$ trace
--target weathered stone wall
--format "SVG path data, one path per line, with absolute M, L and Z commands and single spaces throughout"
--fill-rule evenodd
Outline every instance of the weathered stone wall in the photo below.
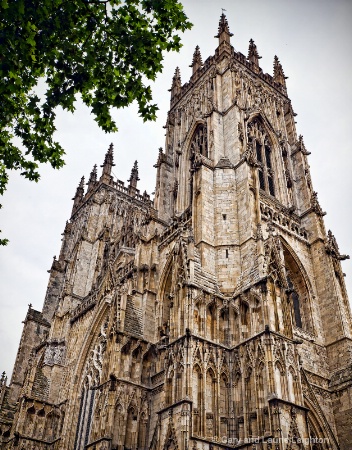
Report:
M 138 165 L 133 166 L 128 186 L 112 177 L 113 147 L 107 151 L 100 180 L 93 168 L 86 193 L 82 179 L 75 196 L 71 220 L 66 224 L 60 256 L 53 261 L 43 314 L 29 308 L 10 388 L 1 390 L 0 426 L 4 434 L 2 447 L 82 449 L 213 449 L 236 446 L 252 450 L 254 437 L 269 449 L 270 440 L 279 439 L 279 450 L 286 448 L 283 439 L 295 446 L 300 438 L 304 449 L 313 448 L 307 438 L 326 439 L 322 449 L 347 450 L 352 439 L 351 366 L 352 357 L 351 319 L 340 261 L 347 257 L 340 252 L 332 232 L 326 233 L 321 207 L 312 186 L 303 138 L 296 135 L 293 110 L 287 95 L 283 70 L 276 57 L 273 78 L 260 70 L 255 42 L 250 43 L 248 58 L 232 49 L 226 17 L 222 15 L 219 26 L 219 45 L 214 56 L 197 65 L 189 83 L 181 86 L 178 70 L 175 74 L 171 91 L 171 106 L 166 125 L 165 150 L 158 150 L 155 202 L 137 189 Z M 15 413 L 8 421 L 4 412 Z

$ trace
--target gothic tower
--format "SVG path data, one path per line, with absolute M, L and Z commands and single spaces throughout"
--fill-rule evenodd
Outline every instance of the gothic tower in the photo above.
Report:
M 167 118 L 165 148 L 158 151 L 155 202 L 137 189 L 139 177 L 137 161 L 134 165 L 127 185 L 111 176 L 114 159 L 112 144 L 106 154 L 100 179 L 94 166 L 86 186 L 83 177 L 76 191 L 71 218 L 64 230 L 60 255 L 54 259 L 42 313 L 29 307 L 10 387 L 1 379 L 1 424 L 3 448 L 93 450 L 172 450 L 204 450 L 230 448 L 276 450 L 349 450 L 352 439 L 352 356 L 351 315 L 340 261 L 344 259 L 332 233 L 324 228 L 323 213 L 312 185 L 308 157 L 302 136 L 297 137 L 292 106 L 287 94 L 284 70 L 275 55 L 273 76 L 262 72 L 257 46 L 250 40 L 248 57 L 234 50 L 226 17 L 220 17 L 215 54 L 203 62 L 198 45 L 193 55 L 191 79 L 182 85 L 178 67 L 172 81 L 170 110 Z

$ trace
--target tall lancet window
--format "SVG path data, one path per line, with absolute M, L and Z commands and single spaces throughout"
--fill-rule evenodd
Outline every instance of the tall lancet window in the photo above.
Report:
M 76 431 L 75 446 L 74 445 L 75 450 L 83 450 L 88 443 L 91 427 L 92 416 L 93 408 L 95 397 L 95 390 L 91 384 L 90 380 L 87 378 L 81 391 L 81 395 L 80 406 L 78 417 L 78 422 Z
M 89 353 L 84 372 L 83 381 L 81 386 L 80 399 L 80 404 L 78 413 L 76 433 L 74 446 L 74 450 L 84 450 L 89 442 L 92 425 L 92 417 L 95 405 L 95 399 L 96 389 L 100 384 L 104 355 L 106 348 L 106 332 L 108 324 L 108 316 L 101 326 L 98 341 Z
M 206 157 L 208 157 L 208 153 L 207 132 L 207 128 L 205 124 L 199 124 L 196 128 L 196 129 L 193 135 L 191 145 L 191 156 L 193 156 L 197 153 L 198 153 Z
M 259 185 L 260 189 L 268 193 L 273 196 L 275 196 L 275 190 L 273 166 L 272 147 L 271 142 L 268 135 L 261 122 L 257 117 L 253 121 L 248 124 L 248 142 L 254 153 L 259 164 L 258 171 Z

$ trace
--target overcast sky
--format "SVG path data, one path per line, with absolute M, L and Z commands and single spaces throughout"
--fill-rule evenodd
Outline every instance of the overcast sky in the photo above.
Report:
M 37 184 L 23 179 L 16 173 L 11 174 L 8 190 L 2 200 L 3 208 L 0 213 L 2 236 L 10 239 L 9 246 L 0 249 L 0 370 L 11 374 L 28 305 L 32 303 L 35 309 L 41 310 L 53 256 L 59 254 L 61 235 L 71 212 L 73 194 L 82 175 L 88 176 L 94 164 L 102 164 L 107 147 L 113 141 L 115 150 L 114 175 L 124 181 L 128 180 L 134 160 L 138 159 L 140 171 L 139 189 L 153 192 L 155 185 L 155 164 L 159 147 L 164 145 L 164 126 L 169 105 L 169 90 L 176 65 L 181 68 L 182 83 L 187 82 L 191 74 L 190 66 L 195 45 L 199 45 L 204 60 L 214 53 L 217 43 L 216 35 L 221 8 L 225 9 L 231 31 L 234 35 L 231 42 L 235 49 L 247 55 L 249 39 L 253 38 L 262 57 L 260 64 L 264 71 L 272 74 L 274 54 L 278 55 L 287 77 L 288 93 L 296 113 L 298 135 L 302 133 L 307 149 L 312 153 L 309 157 L 314 188 L 318 193 L 321 206 L 328 213 L 325 217 L 326 227 L 335 234 L 342 253 L 352 254 L 351 215 L 351 179 L 352 157 L 351 132 L 352 2 L 348 0 L 183 0 L 185 11 L 195 27 L 181 36 L 184 46 L 179 54 L 168 54 L 165 60 L 165 69 L 153 87 L 154 97 L 160 108 L 158 119 L 155 123 L 143 123 L 134 107 L 115 113 L 120 130 L 117 134 L 107 135 L 99 129 L 85 107 L 78 107 L 75 115 L 59 112 L 57 122 L 57 138 L 67 151 L 65 167 L 58 172 L 43 166 L 41 181 Z M 351 260 L 342 262 L 349 292 L 352 298 L 352 277 Z

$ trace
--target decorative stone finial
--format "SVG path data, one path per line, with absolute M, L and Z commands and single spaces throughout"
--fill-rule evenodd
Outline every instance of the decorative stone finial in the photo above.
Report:
M 6 378 L 6 373 L 4 370 L 1 375 L 0 382 L 0 388 L 3 388 L 1 387 L 6 386 L 7 376 Z
M 323 211 L 318 200 L 318 196 L 317 192 L 313 192 L 312 194 L 311 201 L 311 206 L 312 208 L 318 216 L 322 216 L 321 217 L 326 215 L 326 212 Z
M 111 170 L 114 165 L 115 167 L 115 164 L 113 162 L 113 144 L 111 143 L 107 152 L 105 156 L 104 162 L 102 166 L 101 166 L 103 169 L 103 175 L 111 175 Z
M 197 45 L 194 52 L 192 62 L 193 63 L 189 66 L 193 68 L 193 75 L 203 64 L 199 46 Z
M 88 186 L 88 190 L 92 189 L 95 185 L 97 181 L 97 165 L 95 164 L 90 174 L 89 180 L 87 184 Z
M 219 38 L 219 45 L 224 41 L 228 43 L 230 43 L 230 37 L 234 35 L 229 31 L 229 27 L 227 19 L 224 13 L 222 12 L 219 23 L 218 32 L 218 33 L 215 37 L 215 38 Z
M 170 90 L 171 92 L 171 97 L 178 94 L 181 90 L 182 85 L 181 82 L 181 78 L 180 71 L 179 67 L 176 67 L 174 75 L 172 81 L 172 85 Z
M 302 153 L 306 155 L 310 155 L 312 153 L 308 151 L 307 150 L 304 143 L 303 136 L 301 135 L 299 135 L 298 143 L 297 144 L 298 148 Z
M 138 164 L 137 160 L 136 160 L 131 171 L 131 175 L 129 180 L 128 180 L 130 188 L 131 187 L 136 188 L 137 184 L 137 180 L 138 182 L 140 180 L 138 176 Z
M 75 197 L 71 200 L 75 200 L 77 199 L 81 200 L 83 198 L 84 192 L 85 179 L 83 175 L 78 186 L 76 190 L 76 192 Z
M 112 181 L 111 171 L 113 166 L 115 166 L 114 162 L 113 161 L 113 144 L 111 143 L 107 152 L 105 156 L 104 162 L 101 166 L 103 169 L 102 174 L 100 178 L 100 181 L 109 185 Z
M 285 81 L 288 77 L 285 76 L 284 73 L 282 66 L 277 56 L 275 54 L 274 61 L 274 73 L 273 77 L 274 81 L 275 82 L 281 85 L 285 88 L 286 88 L 286 83 Z
M 71 199 L 74 201 L 73 206 L 72 213 L 74 213 L 76 209 L 81 203 L 83 199 L 84 195 L 84 191 L 85 179 L 83 175 L 78 186 L 76 190 L 75 196 Z
M 258 54 L 257 47 L 253 40 L 254 39 L 250 39 L 249 44 L 248 55 L 247 59 L 251 62 L 257 66 L 259 66 L 259 59 L 263 58 Z
M 336 239 L 331 230 L 328 230 L 328 233 L 325 245 L 326 251 L 326 252 L 334 258 L 341 261 L 343 260 L 350 259 L 350 255 L 346 255 L 340 254 L 339 247 L 337 243 Z

